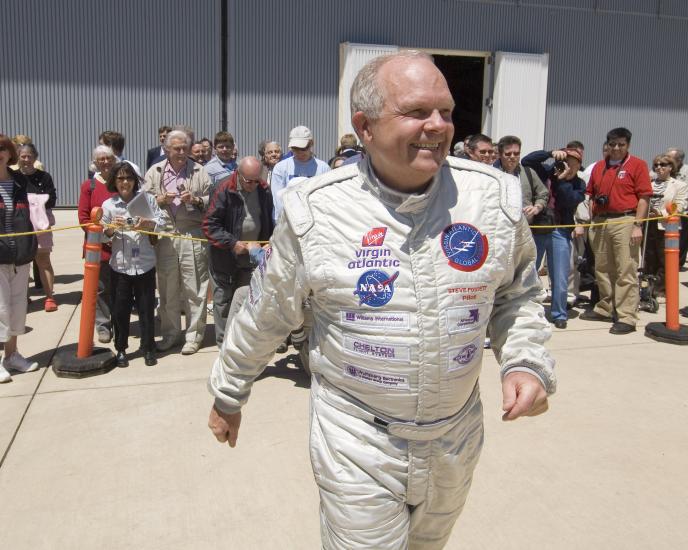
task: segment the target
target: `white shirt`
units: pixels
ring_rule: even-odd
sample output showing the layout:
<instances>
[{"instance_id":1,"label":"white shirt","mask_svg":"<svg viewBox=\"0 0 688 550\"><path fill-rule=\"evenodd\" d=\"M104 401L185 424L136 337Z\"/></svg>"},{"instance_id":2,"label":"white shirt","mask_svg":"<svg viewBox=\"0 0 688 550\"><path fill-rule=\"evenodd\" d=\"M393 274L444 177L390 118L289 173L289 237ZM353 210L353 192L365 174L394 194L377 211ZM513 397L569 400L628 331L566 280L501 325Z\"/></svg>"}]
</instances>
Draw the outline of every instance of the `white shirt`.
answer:
<instances>
[{"instance_id":1,"label":"white shirt","mask_svg":"<svg viewBox=\"0 0 688 550\"><path fill-rule=\"evenodd\" d=\"M117 272L133 276L145 273L155 267L156 261L155 249L150 242L149 235L136 232L116 229L111 239L104 235L104 240L110 240L112 244L112 253L109 263L111 268ZM102 206L103 212L102 220L103 224L111 224L116 216L131 217L127 209L127 203L118 195L105 201ZM156 226L155 231L160 227L165 226L161 211L153 195L144 194L155 217Z\"/></svg>"}]
</instances>

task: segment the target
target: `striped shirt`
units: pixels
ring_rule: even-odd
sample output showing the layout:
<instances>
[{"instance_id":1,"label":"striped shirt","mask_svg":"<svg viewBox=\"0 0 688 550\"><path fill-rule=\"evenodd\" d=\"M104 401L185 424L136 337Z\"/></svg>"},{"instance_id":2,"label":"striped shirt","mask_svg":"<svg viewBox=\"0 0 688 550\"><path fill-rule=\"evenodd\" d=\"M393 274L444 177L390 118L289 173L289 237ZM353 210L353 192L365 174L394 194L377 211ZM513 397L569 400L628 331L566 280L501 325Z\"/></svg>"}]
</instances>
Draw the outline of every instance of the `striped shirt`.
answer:
<instances>
[{"instance_id":1,"label":"striped shirt","mask_svg":"<svg viewBox=\"0 0 688 550\"><path fill-rule=\"evenodd\" d=\"M9 234L14 232L13 221L13 203L14 181L11 180L7 181L0 181L0 195L5 205L5 233ZM16 244L14 239L9 238L9 246L14 254L16 251Z\"/></svg>"}]
</instances>

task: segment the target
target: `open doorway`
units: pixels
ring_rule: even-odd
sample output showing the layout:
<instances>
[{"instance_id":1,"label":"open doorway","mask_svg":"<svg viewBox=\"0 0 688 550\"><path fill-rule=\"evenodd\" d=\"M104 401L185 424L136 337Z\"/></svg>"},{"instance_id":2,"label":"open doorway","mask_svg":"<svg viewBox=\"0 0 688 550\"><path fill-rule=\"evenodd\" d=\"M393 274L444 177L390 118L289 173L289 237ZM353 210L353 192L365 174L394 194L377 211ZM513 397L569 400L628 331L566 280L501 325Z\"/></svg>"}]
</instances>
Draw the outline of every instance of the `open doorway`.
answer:
<instances>
[{"instance_id":1,"label":"open doorway","mask_svg":"<svg viewBox=\"0 0 688 550\"><path fill-rule=\"evenodd\" d=\"M456 107L453 113L453 121L455 128L454 138L452 142L452 149L456 142L463 140L465 136L482 132L483 119L482 115L483 103L485 66L486 58L460 55L432 55L436 65L445 77L453 97L456 103Z\"/></svg>"}]
</instances>

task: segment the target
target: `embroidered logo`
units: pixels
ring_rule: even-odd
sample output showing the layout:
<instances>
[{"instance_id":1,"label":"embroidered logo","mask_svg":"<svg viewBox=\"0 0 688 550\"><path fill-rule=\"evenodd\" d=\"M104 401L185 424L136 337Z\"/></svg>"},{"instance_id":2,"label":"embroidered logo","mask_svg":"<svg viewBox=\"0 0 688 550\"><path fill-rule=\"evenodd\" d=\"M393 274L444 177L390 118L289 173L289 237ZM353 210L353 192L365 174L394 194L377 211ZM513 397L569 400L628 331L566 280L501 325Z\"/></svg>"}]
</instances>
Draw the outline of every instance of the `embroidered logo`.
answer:
<instances>
[{"instance_id":1,"label":"embroidered logo","mask_svg":"<svg viewBox=\"0 0 688 550\"><path fill-rule=\"evenodd\" d=\"M454 361L460 365L466 365L471 362L475 355L478 349L474 344L469 344L461 349L457 355L453 357L453 361Z\"/></svg>"},{"instance_id":2,"label":"embroidered logo","mask_svg":"<svg viewBox=\"0 0 688 550\"><path fill-rule=\"evenodd\" d=\"M487 257L488 251L488 242L486 237L475 227L467 223L460 222L449 225L443 231L440 237L442 249L449 262L448 262L451 267L460 271L470 272L479 269L484 263Z\"/></svg>"},{"instance_id":3,"label":"embroidered logo","mask_svg":"<svg viewBox=\"0 0 688 550\"><path fill-rule=\"evenodd\" d=\"M343 364L343 372L344 376L354 379L361 383L372 385L389 389L409 389L409 380L407 376L375 371L348 364Z\"/></svg>"},{"instance_id":4,"label":"embroidered logo","mask_svg":"<svg viewBox=\"0 0 688 550\"><path fill-rule=\"evenodd\" d=\"M489 312L489 304L485 302L478 302L473 304L449 308L446 311L447 333L452 334L475 330L482 326L486 320Z\"/></svg>"},{"instance_id":5,"label":"embroidered logo","mask_svg":"<svg viewBox=\"0 0 688 550\"><path fill-rule=\"evenodd\" d=\"M382 246L387 232L387 227L376 227L378 228L373 228L367 233L363 237L361 247L373 247Z\"/></svg>"},{"instance_id":6,"label":"embroidered logo","mask_svg":"<svg viewBox=\"0 0 688 550\"><path fill-rule=\"evenodd\" d=\"M342 324L358 327L364 327L368 330L375 331L407 331L410 326L410 316L408 312L370 312L366 311L362 312L350 311L342 310L340 318Z\"/></svg>"},{"instance_id":7,"label":"embroidered logo","mask_svg":"<svg viewBox=\"0 0 688 550\"><path fill-rule=\"evenodd\" d=\"M359 297L359 305L366 305L372 307L381 307L387 304L391 300L394 293L394 283L399 275L399 271L395 272L391 277L385 272L380 270L370 270L365 272L359 277L354 294Z\"/></svg>"}]
</instances>

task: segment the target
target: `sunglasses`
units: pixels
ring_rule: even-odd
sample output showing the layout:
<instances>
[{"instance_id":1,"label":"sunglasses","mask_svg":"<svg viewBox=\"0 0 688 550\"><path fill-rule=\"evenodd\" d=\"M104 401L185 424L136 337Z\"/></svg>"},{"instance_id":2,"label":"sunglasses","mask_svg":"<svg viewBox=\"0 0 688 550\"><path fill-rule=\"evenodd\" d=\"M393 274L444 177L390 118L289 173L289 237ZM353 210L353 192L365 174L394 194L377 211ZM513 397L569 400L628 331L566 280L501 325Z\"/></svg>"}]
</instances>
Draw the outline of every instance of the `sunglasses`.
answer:
<instances>
[{"instance_id":1,"label":"sunglasses","mask_svg":"<svg viewBox=\"0 0 688 550\"><path fill-rule=\"evenodd\" d=\"M5 151L7 151L8 150L6 146L2 145L0 145L0 152Z\"/></svg>"},{"instance_id":2,"label":"sunglasses","mask_svg":"<svg viewBox=\"0 0 688 550\"><path fill-rule=\"evenodd\" d=\"M616 148L620 149L628 146L628 142L610 142L606 145L611 149L615 149Z\"/></svg>"},{"instance_id":3,"label":"sunglasses","mask_svg":"<svg viewBox=\"0 0 688 550\"><path fill-rule=\"evenodd\" d=\"M506 157L518 157L520 156L520 152L503 152L502 155Z\"/></svg>"},{"instance_id":4,"label":"sunglasses","mask_svg":"<svg viewBox=\"0 0 688 550\"><path fill-rule=\"evenodd\" d=\"M260 180L258 179L248 179L243 176L244 175L239 174L239 175L241 179L244 183L260 184Z\"/></svg>"},{"instance_id":5,"label":"sunglasses","mask_svg":"<svg viewBox=\"0 0 688 550\"><path fill-rule=\"evenodd\" d=\"M668 163L655 163L653 166L653 168L664 167L672 166Z\"/></svg>"}]
</instances>

